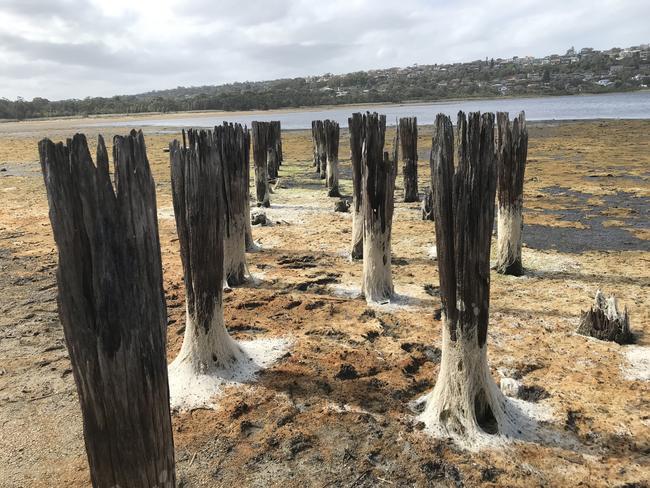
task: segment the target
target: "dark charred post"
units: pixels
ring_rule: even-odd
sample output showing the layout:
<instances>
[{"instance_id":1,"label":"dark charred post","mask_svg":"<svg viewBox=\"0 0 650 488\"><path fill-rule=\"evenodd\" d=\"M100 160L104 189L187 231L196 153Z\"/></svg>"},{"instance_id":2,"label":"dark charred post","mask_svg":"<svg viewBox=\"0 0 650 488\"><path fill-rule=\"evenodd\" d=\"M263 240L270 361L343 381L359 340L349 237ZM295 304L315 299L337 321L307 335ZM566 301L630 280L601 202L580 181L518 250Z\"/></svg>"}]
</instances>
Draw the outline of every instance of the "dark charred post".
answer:
<instances>
[{"instance_id":1,"label":"dark charred post","mask_svg":"<svg viewBox=\"0 0 650 488\"><path fill-rule=\"evenodd\" d=\"M217 147L213 140L213 133L204 131L198 132L190 129L187 135L188 143L187 147L174 140L170 146L171 176L174 210L183 266L188 318L203 331L209 331L214 300L221 301L223 276L223 223L221 190L223 186L221 165L216 164Z\"/></svg>"},{"instance_id":2,"label":"dark charred post","mask_svg":"<svg viewBox=\"0 0 650 488\"><path fill-rule=\"evenodd\" d=\"M220 157L222 164L222 187L219 194L223 196L222 206L224 221L224 279L227 285L232 286L242 285L247 279L248 273L245 254L246 248L246 228L250 218L248 198L248 175L246 168L249 162L248 149L249 145L247 129L238 124L225 123L214 128L214 138L218 148L221 153Z\"/></svg>"},{"instance_id":3,"label":"dark charred post","mask_svg":"<svg viewBox=\"0 0 650 488\"><path fill-rule=\"evenodd\" d=\"M416 117L409 117L399 119L398 129L403 165L404 202L415 202L419 201L418 186L418 176L417 167L418 161L417 142L418 134Z\"/></svg>"},{"instance_id":4,"label":"dark charred post","mask_svg":"<svg viewBox=\"0 0 650 488\"><path fill-rule=\"evenodd\" d=\"M267 161L269 178L274 179L278 178L282 155L281 152L281 127L279 121L269 121L269 129Z\"/></svg>"},{"instance_id":5,"label":"dark charred post","mask_svg":"<svg viewBox=\"0 0 650 488\"><path fill-rule=\"evenodd\" d=\"M282 140L281 133L281 121L271 121L276 138L275 139L275 144L276 144L275 148L277 155L277 159L278 167L282 166L283 160Z\"/></svg>"},{"instance_id":6,"label":"dark charred post","mask_svg":"<svg viewBox=\"0 0 650 488\"><path fill-rule=\"evenodd\" d=\"M320 152L318 144L318 125L319 121L315 120L311 122L311 127L313 154L313 165L318 173L320 173Z\"/></svg>"},{"instance_id":7,"label":"dark charred post","mask_svg":"<svg viewBox=\"0 0 650 488\"><path fill-rule=\"evenodd\" d=\"M496 170L493 132L494 114L469 113L468 121L462 112L459 116L459 160L454 172L453 126L450 119L442 114L437 116L432 149L432 181L440 291L443 314L443 348L441 366L435 387L427 403L422 419L429 427L448 435L467 439L486 434L511 434L515 432L514 420L507 410L505 400L491 377L486 354L489 303L490 271L489 265L491 238L494 218L494 201L496 186Z\"/></svg>"},{"instance_id":8,"label":"dark charred post","mask_svg":"<svg viewBox=\"0 0 650 488\"><path fill-rule=\"evenodd\" d=\"M180 352L170 366L170 386L172 408L183 409L204 406L202 395L212 397L216 391L197 391L191 387L195 381L207 386L208 376L233 364L241 353L240 349L230 337L224 325L223 309L224 253L224 234L227 211L221 206L229 200L222 195L223 181L222 171L227 164L222 159L221 143L213 132L189 130L188 135L188 147L175 140L170 146L172 190L175 217L180 246L186 292L186 323L184 339ZM204 377L199 382L196 377Z\"/></svg>"},{"instance_id":9,"label":"dark charred post","mask_svg":"<svg viewBox=\"0 0 650 488\"><path fill-rule=\"evenodd\" d=\"M268 176L269 180L273 181L277 179L278 175L278 169L277 154L272 146L267 148L267 162ZM272 137L272 130L270 134Z\"/></svg>"},{"instance_id":10,"label":"dark charred post","mask_svg":"<svg viewBox=\"0 0 650 488\"><path fill-rule=\"evenodd\" d=\"M524 176L527 154L528 136L524 112L521 112L513 122L511 130L508 113L498 112L497 117L497 162L498 184L497 260L496 269L499 273L518 276L523 274L521 254L522 250L523 210L523 190Z\"/></svg>"},{"instance_id":11,"label":"dark charred post","mask_svg":"<svg viewBox=\"0 0 650 488\"><path fill-rule=\"evenodd\" d=\"M319 143L320 171L320 179L326 179L327 171L327 154L326 137L325 126L323 121L319 121L318 129L319 129L318 135L319 139Z\"/></svg>"},{"instance_id":12,"label":"dark charred post","mask_svg":"<svg viewBox=\"0 0 650 488\"><path fill-rule=\"evenodd\" d=\"M362 204L363 200L362 195L363 182L362 161L362 153L365 127L364 116L360 113L354 113L351 118L348 118L348 122L350 141L353 192L352 217L352 240L351 259L363 259L363 219Z\"/></svg>"},{"instance_id":13,"label":"dark charred post","mask_svg":"<svg viewBox=\"0 0 650 488\"><path fill-rule=\"evenodd\" d=\"M391 233L394 204L394 191L396 171L396 161L384 152L386 116L373 113L365 115L364 140L362 155L363 175L362 195L364 222L363 262L363 283L362 290L368 302L386 302L393 296L393 287L391 271Z\"/></svg>"},{"instance_id":14,"label":"dark charred post","mask_svg":"<svg viewBox=\"0 0 650 488\"><path fill-rule=\"evenodd\" d=\"M328 189L328 196L333 197L340 197L339 186L338 154L339 150L339 125L336 121L325 120L323 124L325 139L326 171L326 186Z\"/></svg>"},{"instance_id":15,"label":"dark charred post","mask_svg":"<svg viewBox=\"0 0 650 488\"><path fill-rule=\"evenodd\" d=\"M267 163L270 133L270 124L267 122L262 122L252 121L252 134L253 156L255 172L255 182L257 202L257 206L266 207L270 207L268 173L268 167Z\"/></svg>"},{"instance_id":16,"label":"dark charred post","mask_svg":"<svg viewBox=\"0 0 650 488\"><path fill-rule=\"evenodd\" d=\"M424 198L421 205L422 216L422 220L429 220L434 221L433 200L433 191L430 187L426 187L424 193ZM433 159L430 160L431 166L433 163Z\"/></svg>"},{"instance_id":17,"label":"dark charred post","mask_svg":"<svg viewBox=\"0 0 650 488\"><path fill-rule=\"evenodd\" d=\"M316 170L322 179L326 178L327 157L326 146L326 139L324 122L320 120L312 121L312 138L314 150L314 165L316 166Z\"/></svg>"},{"instance_id":18,"label":"dark charred post","mask_svg":"<svg viewBox=\"0 0 650 488\"><path fill-rule=\"evenodd\" d=\"M621 313L618 309L617 303L614 296L606 297L599 289L596 294L594 306L587 311L582 313L580 324L577 329L577 333L602 340L615 342L622 345L634 343L634 336L630 328L627 308Z\"/></svg>"},{"instance_id":19,"label":"dark charred post","mask_svg":"<svg viewBox=\"0 0 650 488\"><path fill-rule=\"evenodd\" d=\"M65 336L82 412L85 443L93 486L175 487L174 452L169 403L168 377L165 351L167 322L158 231L155 188L148 161L142 132L133 132L128 136L114 138L115 189L109 173L109 160L103 138L98 139L96 166L92 160L85 136L78 133L64 145L45 139L39 143L40 158L50 210L49 214L59 254L57 275L59 313Z\"/></svg>"},{"instance_id":20,"label":"dark charred post","mask_svg":"<svg viewBox=\"0 0 650 488\"><path fill-rule=\"evenodd\" d=\"M244 138L242 149L243 153L245 174L244 178L245 182L245 208L244 213L246 216L245 245L246 252L256 251L257 247L253 239L252 232L252 228L250 216L250 144L251 132L244 126L244 133L242 137Z\"/></svg>"}]
</instances>

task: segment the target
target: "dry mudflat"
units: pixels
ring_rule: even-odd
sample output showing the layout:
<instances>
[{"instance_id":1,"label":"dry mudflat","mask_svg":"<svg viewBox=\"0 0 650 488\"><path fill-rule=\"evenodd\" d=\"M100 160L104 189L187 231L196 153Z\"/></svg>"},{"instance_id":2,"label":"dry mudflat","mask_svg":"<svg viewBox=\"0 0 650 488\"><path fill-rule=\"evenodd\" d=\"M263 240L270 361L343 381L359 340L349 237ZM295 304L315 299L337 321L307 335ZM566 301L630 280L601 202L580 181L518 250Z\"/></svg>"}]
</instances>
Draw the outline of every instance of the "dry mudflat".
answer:
<instances>
[{"instance_id":1,"label":"dry mudflat","mask_svg":"<svg viewBox=\"0 0 650 488\"><path fill-rule=\"evenodd\" d=\"M219 409L173 414L178 478L180 486L550 486L647 486L650 468L650 121L594 121L530 124L529 160L525 182L524 277L492 276L488 355L494 378L515 377L523 383L522 405L541 419L535 440L522 440L497 448L467 453L445 439L434 439L422 432L409 403L433 388L439 366L440 329L437 267L429 252L435 241L433 223L420 220L419 204L397 203L393 227L393 274L399 300L390 306L369 307L358 297L362 264L348 261L351 215L333 212L334 203L312 170L310 133L302 130L283 134L285 160L268 215L274 225L253 228L261 251L247 255L254 281L225 295L225 318L230 331L238 340L285 337L294 341L290 353L248 385L232 386L219 398ZM56 308L56 257L37 154L37 141L44 136L63 140L83 121L0 124L0 474L0 487L88 486L89 482L77 397ZM168 360L180 349L184 323L184 290L171 201L168 156L162 149L177 135L173 130L145 133L157 188L165 287L169 313ZM590 306L597 288L616 295L630 313L638 344L623 347L574 334L581 312ZM423 127L420 138L420 189L427 185L431 128ZM341 150L344 194L350 195L348 133L342 130ZM99 131L110 137L115 129L84 130L92 140ZM396 200L402 200L401 179L398 175Z\"/></svg>"}]
</instances>

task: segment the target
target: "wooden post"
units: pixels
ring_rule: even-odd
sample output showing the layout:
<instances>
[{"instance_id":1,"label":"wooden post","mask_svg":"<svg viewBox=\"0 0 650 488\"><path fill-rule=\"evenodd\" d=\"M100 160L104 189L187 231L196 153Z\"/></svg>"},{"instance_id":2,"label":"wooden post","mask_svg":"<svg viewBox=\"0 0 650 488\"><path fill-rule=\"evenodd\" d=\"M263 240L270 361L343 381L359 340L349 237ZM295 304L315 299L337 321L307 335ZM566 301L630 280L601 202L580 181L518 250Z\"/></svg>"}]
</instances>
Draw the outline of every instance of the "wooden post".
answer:
<instances>
[{"instance_id":1,"label":"wooden post","mask_svg":"<svg viewBox=\"0 0 650 488\"><path fill-rule=\"evenodd\" d=\"M440 113L436 120L432 153L433 164L432 183L434 203L437 253L443 321L442 358L438 379L421 418L429 428L445 436L451 436L473 444L478 436L493 434L513 435L517 432L516 420L507 407L505 399L490 375L486 352L489 307L490 273L489 266L491 238L494 219L494 202L496 186L496 171L493 134L494 114L469 113L469 121L462 112L459 117L460 158L454 171L453 129L450 118Z\"/></svg>"},{"instance_id":2,"label":"wooden post","mask_svg":"<svg viewBox=\"0 0 650 488\"><path fill-rule=\"evenodd\" d=\"M314 165L316 166L316 170L319 174L321 179L325 179L326 177L327 159L325 126L323 121L319 120L312 121L312 139L314 150Z\"/></svg>"},{"instance_id":3,"label":"wooden post","mask_svg":"<svg viewBox=\"0 0 650 488\"><path fill-rule=\"evenodd\" d=\"M362 155L363 175L363 186L362 193L364 225L363 260L363 283L362 290L368 302L386 302L393 296L393 287L391 269L391 233L394 204L394 190L396 171L396 162L384 151L386 116L373 113L366 115L364 132L365 136Z\"/></svg>"},{"instance_id":4,"label":"wooden post","mask_svg":"<svg viewBox=\"0 0 650 488\"><path fill-rule=\"evenodd\" d=\"M313 159L313 165L318 173L320 173L320 150L318 142L319 138L318 137L318 130L319 132L318 125L319 121L314 119L311 123L312 131L311 129L312 137Z\"/></svg>"},{"instance_id":5,"label":"wooden post","mask_svg":"<svg viewBox=\"0 0 650 488\"><path fill-rule=\"evenodd\" d=\"M339 150L339 125L336 121L325 120L323 124L325 139L326 169L326 186L328 189L328 196L333 197L340 197L339 186L338 154Z\"/></svg>"},{"instance_id":6,"label":"wooden post","mask_svg":"<svg viewBox=\"0 0 650 488\"><path fill-rule=\"evenodd\" d=\"M417 142L418 134L416 117L409 117L399 119L398 131L401 144L401 149L403 164L404 202L415 202L419 201L418 186L418 176L417 167L418 161Z\"/></svg>"},{"instance_id":7,"label":"wooden post","mask_svg":"<svg viewBox=\"0 0 650 488\"><path fill-rule=\"evenodd\" d=\"M511 131L508 113L501 112L497 113L497 163L498 183L497 260L496 269L499 273L518 276L523 274L521 255L522 247L523 212L523 190L524 176L527 154L528 136L524 112L520 113L513 123Z\"/></svg>"},{"instance_id":8,"label":"wooden post","mask_svg":"<svg viewBox=\"0 0 650 488\"><path fill-rule=\"evenodd\" d=\"M281 150L281 129L279 121L269 121L268 136L267 161L269 177L271 179L276 179L279 175L279 168L281 164L281 159L282 155Z\"/></svg>"},{"instance_id":9,"label":"wooden post","mask_svg":"<svg viewBox=\"0 0 650 488\"><path fill-rule=\"evenodd\" d=\"M323 121L319 121L318 128L319 145L320 169L320 179L326 179L327 169L327 162L326 137L324 123Z\"/></svg>"},{"instance_id":10,"label":"wooden post","mask_svg":"<svg viewBox=\"0 0 650 488\"><path fill-rule=\"evenodd\" d=\"M225 123L221 126L215 127L214 132L215 141L220 152L220 159L222 163L222 186L219 194L223 196L222 208L224 212L224 280L228 286L235 286L243 284L248 279L248 272L245 255L246 247L246 229L250 219L248 196L248 174L246 169L249 164L249 135L247 129L238 124Z\"/></svg>"},{"instance_id":11,"label":"wooden post","mask_svg":"<svg viewBox=\"0 0 650 488\"><path fill-rule=\"evenodd\" d=\"M275 149L277 156L278 169L282 165L283 161L282 139L281 132L281 121L272 121L271 124L273 128L275 136Z\"/></svg>"},{"instance_id":12,"label":"wooden post","mask_svg":"<svg viewBox=\"0 0 650 488\"><path fill-rule=\"evenodd\" d=\"M224 224L226 212L221 206L228 200L222 196L223 177L221 173L224 167L218 140L211 131L197 131L189 130L188 135L189 146L182 145L176 140L170 144L170 153L173 200L183 268L186 293L186 329L181 350L170 366L170 387L172 408L181 410L209 406L209 401L218 390L218 373L232 365L243 356L241 349L232 339L224 326L223 307L224 251Z\"/></svg>"},{"instance_id":13,"label":"wooden post","mask_svg":"<svg viewBox=\"0 0 650 488\"><path fill-rule=\"evenodd\" d=\"M361 113L354 113L351 118L348 118L348 122L350 141L353 192L352 219L352 241L351 258L354 260L363 258L363 233L362 190L363 186L362 157L365 124L364 117Z\"/></svg>"},{"instance_id":14,"label":"wooden post","mask_svg":"<svg viewBox=\"0 0 650 488\"><path fill-rule=\"evenodd\" d=\"M251 134L248 129L244 126L245 140L243 143L244 147L243 147L245 163L244 164L245 174L244 178L245 182L245 208L244 213L246 216L245 241L245 246L246 252L252 252L258 249L253 239L250 212L250 144Z\"/></svg>"},{"instance_id":15,"label":"wooden post","mask_svg":"<svg viewBox=\"0 0 650 488\"><path fill-rule=\"evenodd\" d=\"M255 181L257 202L257 206L266 207L270 207L268 175L268 153L270 133L270 124L267 122L252 121L252 128L253 155L255 172Z\"/></svg>"},{"instance_id":16,"label":"wooden post","mask_svg":"<svg viewBox=\"0 0 650 488\"><path fill-rule=\"evenodd\" d=\"M143 133L133 131L128 137L114 137L115 189L109 173L109 160L103 138L98 139L96 166L92 161L85 136L78 133L64 145L44 138L38 145L50 211L49 215L59 255L57 275L59 313L71 362L82 413L84 437L93 486L175 487L174 452L170 414L168 380L165 350L167 323L157 219L155 187L148 163Z\"/></svg>"}]
</instances>

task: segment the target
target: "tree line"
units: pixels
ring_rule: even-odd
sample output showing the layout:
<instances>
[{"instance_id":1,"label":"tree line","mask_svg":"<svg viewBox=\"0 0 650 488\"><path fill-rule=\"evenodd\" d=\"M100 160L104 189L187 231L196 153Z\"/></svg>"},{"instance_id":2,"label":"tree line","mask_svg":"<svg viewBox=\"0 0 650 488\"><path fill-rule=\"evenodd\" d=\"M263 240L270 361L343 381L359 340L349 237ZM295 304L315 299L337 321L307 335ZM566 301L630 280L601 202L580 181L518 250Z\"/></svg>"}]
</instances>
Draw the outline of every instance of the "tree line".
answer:
<instances>
[{"instance_id":1,"label":"tree line","mask_svg":"<svg viewBox=\"0 0 650 488\"><path fill-rule=\"evenodd\" d=\"M349 73L340 75L327 74L316 77L303 77L257 82L244 82L213 86L183 87L139 94L52 101L38 96L30 101L20 97L15 100L0 98L0 119L24 120L34 118L49 117L213 110L225 111L260 110L357 103L398 103L410 101L431 101L455 98L469 98L530 95L560 95L625 91L643 88L650 82L650 62L637 56L621 60L614 59L602 53L595 53L572 63L548 64L495 61L495 59L445 65L426 65ZM597 82L605 76L610 84L602 85Z\"/></svg>"}]
</instances>

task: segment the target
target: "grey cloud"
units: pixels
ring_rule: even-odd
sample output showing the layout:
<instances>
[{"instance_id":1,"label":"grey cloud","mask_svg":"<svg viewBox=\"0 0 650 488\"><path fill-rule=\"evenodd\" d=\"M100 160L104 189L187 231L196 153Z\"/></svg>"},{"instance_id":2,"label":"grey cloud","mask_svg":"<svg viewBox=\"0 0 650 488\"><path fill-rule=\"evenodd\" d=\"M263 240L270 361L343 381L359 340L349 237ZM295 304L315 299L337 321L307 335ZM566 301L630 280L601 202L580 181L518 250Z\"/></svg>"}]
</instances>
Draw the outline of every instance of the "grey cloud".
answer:
<instances>
[{"instance_id":1,"label":"grey cloud","mask_svg":"<svg viewBox=\"0 0 650 488\"><path fill-rule=\"evenodd\" d=\"M161 52L150 52L146 49L112 50L105 44L97 41L76 43L39 41L13 35L0 33L0 45L7 51L17 54L22 58L42 62L47 62L67 66L76 66L103 71L113 71L117 74L125 73L155 74L179 67L190 61L186 58L176 58L161 49Z\"/></svg>"},{"instance_id":2,"label":"grey cloud","mask_svg":"<svg viewBox=\"0 0 650 488\"><path fill-rule=\"evenodd\" d=\"M198 85L359 70L422 63L466 61L481 58L538 55L560 52L570 46L603 48L649 42L647 24L650 13L648 0L546 0L523 0L514 3L503 0L399 0L331 0L319 3L307 0L159 0L154 6L121 10L122 14L107 16L89 0L0 0L0 13L8 14L35 28L27 33L14 32L6 25L0 26L0 96L33 96L56 97L121 94L186 85Z\"/></svg>"},{"instance_id":3,"label":"grey cloud","mask_svg":"<svg viewBox=\"0 0 650 488\"><path fill-rule=\"evenodd\" d=\"M58 23L65 27L69 30L73 28L83 32L97 32L114 28L124 29L134 24L135 18L125 13L115 16L105 16L100 9L87 0L2 0L0 7L0 12L6 12L14 16L32 21L37 21L40 27L47 27L43 23L47 22Z\"/></svg>"},{"instance_id":4,"label":"grey cloud","mask_svg":"<svg viewBox=\"0 0 650 488\"><path fill-rule=\"evenodd\" d=\"M277 20L287 18L294 2L290 0L188 0L179 5L175 11L177 15L191 18L202 23L222 22L227 25L236 22L248 25L257 25L262 23L273 22Z\"/></svg>"}]
</instances>

